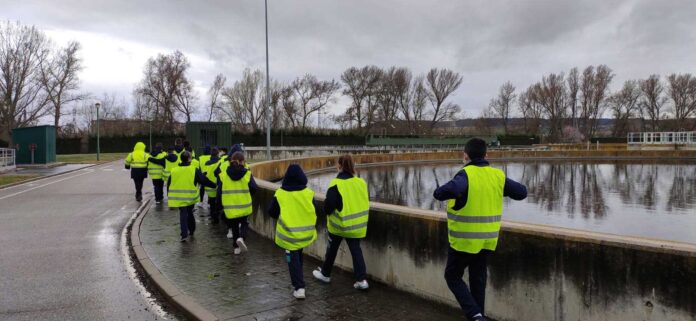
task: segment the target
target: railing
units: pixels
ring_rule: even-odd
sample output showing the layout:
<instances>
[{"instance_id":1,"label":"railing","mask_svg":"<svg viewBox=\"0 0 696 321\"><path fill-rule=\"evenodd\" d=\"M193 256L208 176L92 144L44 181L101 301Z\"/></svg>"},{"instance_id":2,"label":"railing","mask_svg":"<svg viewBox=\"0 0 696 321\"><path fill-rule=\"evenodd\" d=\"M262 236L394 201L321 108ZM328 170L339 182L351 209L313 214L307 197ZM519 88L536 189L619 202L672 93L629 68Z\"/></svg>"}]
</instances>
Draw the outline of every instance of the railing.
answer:
<instances>
[{"instance_id":1,"label":"railing","mask_svg":"<svg viewBox=\"0 0 696 321\"><path fill-rule=\"evenodd\" d=\"M696 144L696 132L637 132L635 133L629 133L627 137L627 143L630 144Z\"/></svg>"},{"instance_id":2,"label":"railing","mask_svg":"<svg viewBox=\"0 0 696 321\"><path fill-rule=\"evenodd\" d=\"M4 148L0 148L0 172L2 172L15 169L16 165L16 156L15 151L14 149Z\"/></svg>"}]
</instances>

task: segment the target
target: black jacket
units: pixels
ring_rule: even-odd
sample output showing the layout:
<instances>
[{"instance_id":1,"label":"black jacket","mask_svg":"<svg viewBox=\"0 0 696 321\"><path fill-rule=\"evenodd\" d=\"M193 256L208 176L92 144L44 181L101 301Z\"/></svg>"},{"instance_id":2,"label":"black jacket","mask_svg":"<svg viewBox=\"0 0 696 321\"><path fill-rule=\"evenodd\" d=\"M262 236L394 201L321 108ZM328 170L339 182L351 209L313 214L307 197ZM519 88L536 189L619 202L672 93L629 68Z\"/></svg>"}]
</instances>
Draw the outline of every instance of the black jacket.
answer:
<instances>
[{"instance_id":1,"label":"black jacket","mask_svg":"<svg viewBox=\"0 0 696 321\"><path fill-rule=\"evenodd\" d=\"M307 178L300 166L295 164L291 164L288 168L282 181L281 189L288 191L300 191L307 188ZM278 202L276 198L274 197L269 206L268 211L269 216L277 219L280 215L280 207Z\"/></svg>"},{"instance_id":2,"label":"black jacket","mask_svg":"<svg viewBox=\"0 0 696 321\"><path fill-rule=\"evenodd\" d=\"M150 162L164 167L166 164L165 160L168 160L169 162L173 162L177 161L178 158L176 154L172 153L168 153L164 158L160 159L158 159L154 157L150 157L148 160Z\"/></svg>"},{"instance_id":3,"label":"black jacket","mask_svg":"<svg viewBox=\"0 0 696 321\"><path fill-rule=\"evenodd\" d=\"M456 174L454 178L444 185L438 187L433 193L433 197L439 201L443 201L451 199L455 199L454 211L462 208L466 205L468 197L468 177L465 171L461 170ZM504 195L515 200L524 200L527 196L527 191L526 186L508 178L507 177L504 186ZM464 166L489 166L489 162L484 159L474 159Z\"/></svg>"}]
</instances>

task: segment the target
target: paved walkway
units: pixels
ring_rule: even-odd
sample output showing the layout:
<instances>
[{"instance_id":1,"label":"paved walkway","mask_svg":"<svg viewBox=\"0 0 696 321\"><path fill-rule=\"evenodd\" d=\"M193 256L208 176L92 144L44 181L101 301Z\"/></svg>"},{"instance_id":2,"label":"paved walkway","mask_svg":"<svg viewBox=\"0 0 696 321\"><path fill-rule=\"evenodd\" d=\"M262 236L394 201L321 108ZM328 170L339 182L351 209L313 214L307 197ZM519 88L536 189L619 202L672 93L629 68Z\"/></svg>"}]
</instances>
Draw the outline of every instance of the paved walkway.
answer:
<instances>
[{"instance_id":1,"label":"paved walkway","mask_svg":"<svg viewBox=\"0 0 696 321\"><path fill-rule=\"evenodd\" d=\"M144 290L133 282L122 254L122 230L139 204L134 199L133 184L127 171L121 171L122 162L115 162L5 188L0 190L0 280L0 320L156 320L166 316L153 312L154 305L143 294ZM152 191L151 183L146 183L145 191Z\"/></svg>"},{"instance_id":2,"label":"paved walkway","mask_svg":"<svg viewBox=\"0 0 696 321\"><path fill-rule=\"evenodd\" d=\"M332 285L321 284L311 276L311 272L320 262L310 258L305 258L305 281L307 285L307 300L297 301L292 297L289 277L283 251L271 241L253 233L248 238L249 253L237 256L232 254L232 241L226 238L226 228L222 225L211 225L207 219L198 214L207 214L206 210L196 211L197 227L194 240L186 243L179 243L178 211L170 211L166 208L157 210L154 205L143 220L140 235L143 246L152 261L180 290L193 297L202 305L223 320L462 320L461 313L456 309L427 301L373 282L369 291L360 292L352 288L353 281L351 275L336 269L332 276Z\"/></svg>"}]
</instances>

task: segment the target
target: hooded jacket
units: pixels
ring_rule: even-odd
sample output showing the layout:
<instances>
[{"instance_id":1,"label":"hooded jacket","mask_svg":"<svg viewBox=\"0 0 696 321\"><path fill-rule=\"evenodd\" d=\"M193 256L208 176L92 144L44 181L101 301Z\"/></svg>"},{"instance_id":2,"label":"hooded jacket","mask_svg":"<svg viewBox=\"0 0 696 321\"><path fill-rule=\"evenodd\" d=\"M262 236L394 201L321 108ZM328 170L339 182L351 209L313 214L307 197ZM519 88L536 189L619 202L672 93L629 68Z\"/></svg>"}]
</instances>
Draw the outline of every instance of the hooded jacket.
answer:
<instances>
[{"instance_id":1,"label":"hooded jacket","mask_svg":"<svg viewBox=\"0 0 696 321\"><path fill-rule=\"evenodd\" d=\"M230 157L236 152L245 152L240 144L234 144L230 149L228 153L228 157Z\"/></svg>"},{"instance_id":2,"label":"hooded jacket","mask_svg":"<svg viewBox=\"0 0 696 321\"><path fill-rule=\"evenodd\" d=\"M288 191L298 191L302 190L306 188L308 180L305 174L300 166L296 164L291 164L288 168L282 181L281 189ZM278 202L276 198L274 197L268 209L269 216L277 219L280 215L280 207Z\"/></svg>"},{"instance_id":3,"label":"hooded jacket","mask_svg":"<svg viewBox=\"0 0 696 321\"><path fill-rule=\"evenodd\" d=\"M227 175L234 181L238 181L244 177L249 170L241 166L237 166L229 165L226 170ZM251 195L253 196L257 190L257 186L254 179L253 175L252 175L248 184L248 188ZM222 195L222 183L220 179L219 180L219 175L216 175L217 179L217 189L218 195ZM219 170L216 172L219 173Z\"/></svg>"},{"instance_id":4,"label":"hooded jacket","mask_svg":"<svg viewBox=\"0 0 696 321\"><path fill-rule=\"evenodd\" d=\"M202 156L203 155L211 155L211 146L207 144L206 144L203 150Z\"/></svg>"},{"instance_id":5,"label":"hooded jacket","mask_svg":"<svg viewBox=\"0 0 696 321\"><path fill-rule=\"evenodd\" d=\"M147 173L148 171L147 167L141 168L133 168L127 165L125 167L126 169L130 169L130 175L132 179L138 179L136 180L148 178L147 177ZM145 152L146 146L145 144L141 142L137 142L133 148L133 152L141 152L145 153L146 159L150 156Z\"/></svg>"}]
</instances>

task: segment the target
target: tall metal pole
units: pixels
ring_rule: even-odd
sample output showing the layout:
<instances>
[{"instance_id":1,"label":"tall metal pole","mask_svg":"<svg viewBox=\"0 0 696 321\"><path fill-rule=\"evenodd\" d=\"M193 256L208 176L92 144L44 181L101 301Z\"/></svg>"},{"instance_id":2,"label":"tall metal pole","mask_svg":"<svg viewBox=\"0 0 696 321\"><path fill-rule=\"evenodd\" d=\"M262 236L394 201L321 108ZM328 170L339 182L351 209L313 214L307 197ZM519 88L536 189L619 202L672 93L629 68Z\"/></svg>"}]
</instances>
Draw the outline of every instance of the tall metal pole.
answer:
<instances>
[{"instance_id":1,"label":"tall metal pole","mask_svg":"<svg viewBox=\"0 0 696 321\"><path fill-rule=\"evenodd\" d=\"M268 0L265 0L265 18L266 52L266 94L267 108L266 112L267 132L266 138L267 147L266 145L267 155L267 160L271 160L271 102L270 85L269 66L268 31L268 15L267 4Z\"/></svg>"},{"instance_id":2,"label":"tall metal pole","mask_svg":"<svg viewBox=\"0 0 696 321\"><path fill-rule=\"evenodd\" d=\"M152 135L152 119L150 119L149 122L149 148L151 154L153 152Z\"/></svg>"},{"instance_id":3,"label":"tall metal pole","mask_svg":"<svg viewBox=\"0 0 696 321\"><path fill-rule=\"evenodd\" d=\"M100 159L100 127L99 110L101 105L100 103L96 103L95 106L96 110L97 122L97 161L101 160Z\"/></svg>"}]
</instances>

